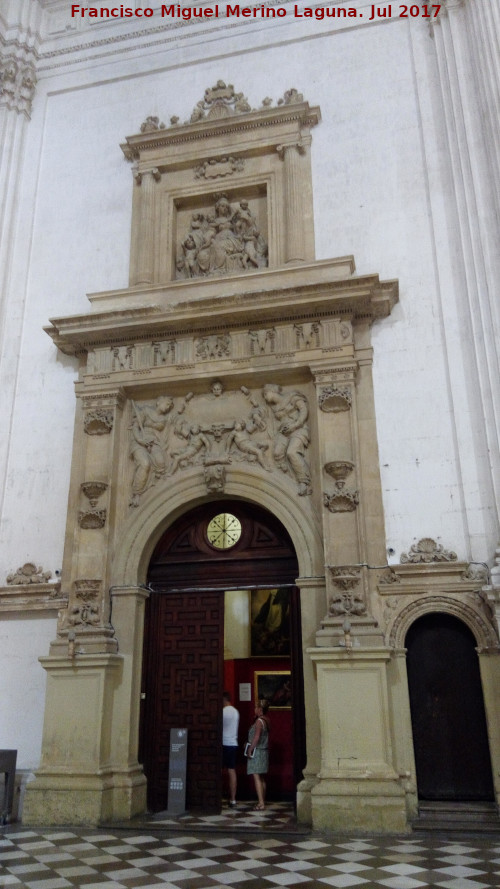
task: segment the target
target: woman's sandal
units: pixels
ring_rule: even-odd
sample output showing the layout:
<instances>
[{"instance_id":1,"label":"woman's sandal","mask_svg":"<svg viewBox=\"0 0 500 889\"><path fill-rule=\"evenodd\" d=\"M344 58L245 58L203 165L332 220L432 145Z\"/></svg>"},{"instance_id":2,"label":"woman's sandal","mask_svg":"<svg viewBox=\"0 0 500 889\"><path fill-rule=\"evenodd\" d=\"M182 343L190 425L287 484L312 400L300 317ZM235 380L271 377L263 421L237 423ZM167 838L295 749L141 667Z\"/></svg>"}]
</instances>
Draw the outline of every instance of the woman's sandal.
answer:
<instances>
[{"instance_id":1,"label":"woman's sandal","mask_svg":"<svg viewBox=\"0 0 500 889\"><path fill-rule=\"evenodd\" d=\"M265 806L263 805L258 804L254 806L254 811L263 811L265 808Z\"/></svg>"}]
</instances>

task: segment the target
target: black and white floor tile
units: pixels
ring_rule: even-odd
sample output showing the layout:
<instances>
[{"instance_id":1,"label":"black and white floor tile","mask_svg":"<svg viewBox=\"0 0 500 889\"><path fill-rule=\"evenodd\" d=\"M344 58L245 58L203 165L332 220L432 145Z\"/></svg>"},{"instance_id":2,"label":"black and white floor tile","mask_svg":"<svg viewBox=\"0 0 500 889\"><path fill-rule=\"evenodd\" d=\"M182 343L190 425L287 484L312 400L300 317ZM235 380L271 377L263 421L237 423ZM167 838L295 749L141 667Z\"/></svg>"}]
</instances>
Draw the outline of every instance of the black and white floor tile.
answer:
<instances>
[{"instance_id":1,"label":"black and white floor tile","mask_svg":"<svg viewBox=\"0 0 500 889\"><path fill-rule=\"evenodd\" d=\"M225 829L220 819L212 828L206 818L198 831L194 819L188 823L177 820L169 827L162 818L141 829L36 828L13 824L0 829L0 888L37 889L163 889L273 889L277 887L357 889L376 887L391 889L424 889L429 886L447 889L500 889L500 837L491 835L376 837L355 838L323 835L317 832L294 831L291 822L278 821L280 809L275 810L276 830L272 815L262 816L259 828L248 804L239 807L242 829L245 809L249 820L245 831ZM288 814L285 807L281 814L283 820Z\"/></svg>"}]
</instances>

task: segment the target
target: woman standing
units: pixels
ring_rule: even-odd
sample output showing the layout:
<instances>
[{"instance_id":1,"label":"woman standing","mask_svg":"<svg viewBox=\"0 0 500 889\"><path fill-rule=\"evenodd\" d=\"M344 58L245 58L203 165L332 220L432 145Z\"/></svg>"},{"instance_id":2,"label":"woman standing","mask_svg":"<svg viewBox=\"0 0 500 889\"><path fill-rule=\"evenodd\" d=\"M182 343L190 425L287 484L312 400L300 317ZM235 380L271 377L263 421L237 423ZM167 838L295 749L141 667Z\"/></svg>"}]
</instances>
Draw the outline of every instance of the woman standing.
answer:
<instances>
[{"instance_id":1,"label":"woman standing","mask_svg":"<svg viewBox=\"0 0 500 889\"><path fill-rule=\"evenodd\" d=\"M247 775L253 775L258 802L254 808L257 812L265 809L266 783L265 776L268 772L269 762L269 750L268 752L270 723L267 713L269 708L268 701L264 699L256 701L255 710L255 717L248 734L247 763Z\"/></svg>"}]
</instances>

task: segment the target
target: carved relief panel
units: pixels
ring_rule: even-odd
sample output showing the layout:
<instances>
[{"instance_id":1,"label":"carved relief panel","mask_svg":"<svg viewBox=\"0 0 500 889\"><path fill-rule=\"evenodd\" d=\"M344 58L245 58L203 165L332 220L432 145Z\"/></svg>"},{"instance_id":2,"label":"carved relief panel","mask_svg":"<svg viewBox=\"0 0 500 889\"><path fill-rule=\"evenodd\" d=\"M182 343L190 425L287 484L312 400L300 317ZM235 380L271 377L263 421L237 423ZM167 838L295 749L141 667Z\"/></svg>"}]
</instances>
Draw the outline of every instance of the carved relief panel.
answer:
<instances>
[{"instance_id":1,"label":"carved relief panel","mask_svg":"<svg viewBox=\"0 0 500 889\"><path fill-rule=\"evenodd\" d=\"M190 392L182 397L161 396L154 401L131 402L130 455L133 465L131 484L130 507L138 506L142 495L151 487L189 467L200 467L208 492L223 492L228 467L248 462L263 471L285 473L296 484L299 497L312 494L311 474L307 454L310 442L309 411L308 398L302 390L267 382L260 390L252 391L244 386L237 390L226 391L220 380L214 380L206 394L194 395Z\"/></svg>"}]
</instances>

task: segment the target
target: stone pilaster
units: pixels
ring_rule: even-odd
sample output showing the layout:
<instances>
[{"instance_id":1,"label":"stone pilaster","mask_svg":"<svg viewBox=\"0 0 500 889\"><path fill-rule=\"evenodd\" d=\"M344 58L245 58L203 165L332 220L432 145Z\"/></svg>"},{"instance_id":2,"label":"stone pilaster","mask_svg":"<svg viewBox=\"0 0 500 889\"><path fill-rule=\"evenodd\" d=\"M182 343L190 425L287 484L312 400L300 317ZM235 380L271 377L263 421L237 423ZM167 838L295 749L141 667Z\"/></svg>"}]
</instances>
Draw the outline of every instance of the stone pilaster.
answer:
<instances>
[{"instance_id":1,"label":"stone pilaster","mask_svg":"<svg viewBox=\"0 0 500 889\"><path fill-rule=\"evenodd\" d=\"M286 236L285 249L285 264L301 262L306 261L306 248L304 240L303 217L304 212L301 164L301 157L305 155L307 149L302 141L291 144L278 145L278 153L284 164Z\"/></svg>"},{"instance_id":2,"label":"stone pilaster","mask_svg":"<svg viewBox=\"0 0 500 889\"><path fill-rule=\"evenodd\" d=\"M62 577L62 586L69 599L67 611L62 612L56 641L51 645L51 655L60 655L67 650L82 654L93 654L116 651L117 642L111 622L109 588L109 516L116 499L116 486L112 482L119 437L119 424L125 399L120 389L114 392L84 395L78 399L77 414L78 434L75 438L69 506L75 517L73 527L67 531Z\"/></svg>"},{"instance_id":3,"label":"stone pilaster","mask_svg":"<svg viewBox=\"0 0 500 889\"><path fill-rule=\"evenodd\" d=\"M136 183L140 188L140 212L137 236L137 262L135 279L132 283L137 285L152 284L154 280L154 261L155 229L155 183L161 180L161 174L157 168L134 173Z\"/></svg>"}]
</instances>

